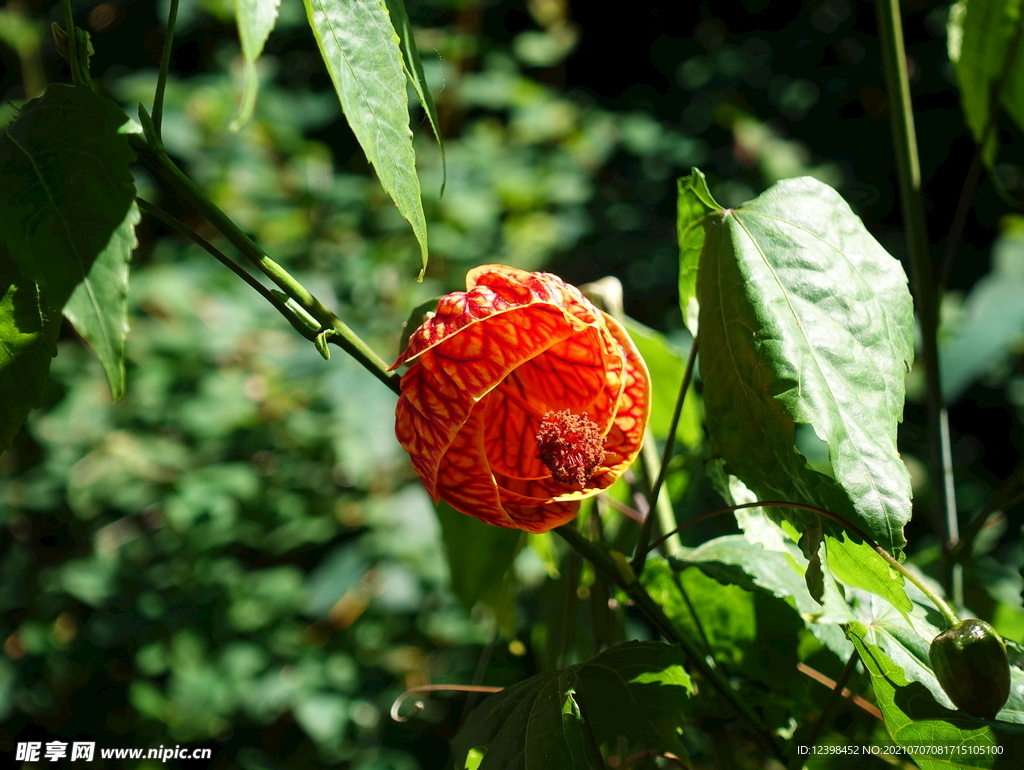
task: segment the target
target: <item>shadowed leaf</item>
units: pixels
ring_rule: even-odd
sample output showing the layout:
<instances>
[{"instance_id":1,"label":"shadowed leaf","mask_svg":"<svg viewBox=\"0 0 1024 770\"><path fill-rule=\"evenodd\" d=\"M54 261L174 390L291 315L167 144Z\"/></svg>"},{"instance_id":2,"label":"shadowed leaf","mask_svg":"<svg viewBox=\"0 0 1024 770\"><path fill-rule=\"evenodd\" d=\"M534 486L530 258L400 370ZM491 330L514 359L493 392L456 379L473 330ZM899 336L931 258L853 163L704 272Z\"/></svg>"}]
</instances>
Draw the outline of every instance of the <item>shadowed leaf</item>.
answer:
<instances>
[{"instance_id":1,"label":"shadowed leaf","mask_svg":"<svg viewBox=\"0 0 1024 770\"><path fill-rule=\"evenodd\" d=\"M114 104L87 88L56 84L48 87L42 97L28 102L0 137L0 208L8 213L0 219L0 238L7 243L11 259L29 279L37 282L55 306L61 308L124 223L135 196L134 182L129 166L133 156L126 139L119 131L129 118Z\"/></svg>"}]
</instances>

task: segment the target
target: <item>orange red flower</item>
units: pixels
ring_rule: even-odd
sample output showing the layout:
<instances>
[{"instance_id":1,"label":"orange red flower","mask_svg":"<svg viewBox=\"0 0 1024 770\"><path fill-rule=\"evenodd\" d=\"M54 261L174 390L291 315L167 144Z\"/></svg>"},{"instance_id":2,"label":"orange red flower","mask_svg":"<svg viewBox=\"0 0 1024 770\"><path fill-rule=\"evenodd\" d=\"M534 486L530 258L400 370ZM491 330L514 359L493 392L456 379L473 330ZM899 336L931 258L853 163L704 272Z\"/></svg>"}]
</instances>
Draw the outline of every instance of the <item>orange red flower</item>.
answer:
<instances>
[{"instance_id":1,"label":"orange red flower","mask_svg":"<svg viewBox=\"0 0 1024 770\"><path fill-rule=\"evenodd\" d=\"M412 334L406 349L391 368L411 364L401 379L401 392L396 411L396 433L433 500L445 499L453 508L497 526L543 532L574 519L581 499L597 494L614 483L638 456L649 414L650 383L645 364L622 326L592 305L579 290L550 273L528 272L500 265L484 265L468 272L467 289L441 298L436 312Z\"/></svg>"}]
</instances>

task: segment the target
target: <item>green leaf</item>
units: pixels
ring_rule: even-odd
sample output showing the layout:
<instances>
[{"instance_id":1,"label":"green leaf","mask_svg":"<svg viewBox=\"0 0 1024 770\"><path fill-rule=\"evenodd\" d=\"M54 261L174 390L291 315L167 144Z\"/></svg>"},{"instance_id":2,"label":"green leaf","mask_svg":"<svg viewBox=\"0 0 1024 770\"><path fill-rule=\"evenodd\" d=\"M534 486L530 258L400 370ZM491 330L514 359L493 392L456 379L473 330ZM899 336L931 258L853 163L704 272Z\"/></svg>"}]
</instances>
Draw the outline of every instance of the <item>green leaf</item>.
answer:
<instances>
[{"instance_id":1,"label":"green leaf","mask_svg":"<svg viewBox=\"0 0 1024 770\"><path fill-rule=\"evenodd\" d=\"M125 136L118 131L129 119L118 106L87 88L57 84L48 86L42 97L28 102L0 137L0 227L0 239L6 242L11 258L28 279L38 283L55 307L62 308L77 285L85 279L96 259L120 233L136 194L129 165L133 156Z\"/></svg>"},{"instance_id":2,"label":"green leaf","mask_svg":"<svg viewBox=\"0 0 1024 770\"><path fill-rule=\"evenodd\" d=\"M670 751L684 758L687 752L679 737L693 686L684 666L685 654L674 646L658 642L628 642L609 649L583 664L537 675L490 696L473 711L451 744L456 768L476 767L480 770L547 770L551 768L579 768L587 770L604 766L590 735L605 745L615 746L615 736L624 736L631 745L648 750Z\"/></svg>"},{"instance_id":3,"label":"green leaf","mask_svg":"<svg viewBox=\"0 0 1024 770\"><path fill-rule=\"evenodd\" d=\"M664 643L632 641L610 648L579 668L577 689L586 715L599 741L614 746L615 736L622 736L630 744L646 749L672 752L681 758L688 757L680 736L693 686L684 666L686 657L681 649Z\"/></svg>"},{"instance_id":4,"label":"green leaf","mask_svg":"<svg viewBox=\"0 0 1024 770\"><path fill-rule=\"evenodd\" d=\"M704 221L707 240L702 254L697 288L700 311L701 370L704 382L705 409L713 453L726 461L726 470L743 481L759 498L809 503L838 515L855 524L887 550L899 554L905 543L902 529L910 516L910 482L896 447L896 427L902 416L905 370L912 356L912 304L901 265L883 250L835 190L811 178L786 179L743 207ZM807 423L827 446L836 481L810 469L795 447L795 422ZM873 568L864 575L877 587L901 581ZM786 511L794 522L812 523L809 515Z\"/></svg>"},{"instance_id":5,"label":"green leaf","mask_svg":"<svg viewBox=\"0 0 1024 770\"><path fill-rule=\"evenodd\" d=\"M729 581L766 591L779 598L790 600L803 619L806 626L823 644L833 650L840 659L847 659L852 652L852 646L836 623L847 623L854 618L852 612L833 582L827 582L822 604L812 598L805 583L804 576L807 566L807 560L791 540L780 553L752 543L741 535L728 535L708 541L686 553L685 562L697 565L707 574L721 581ZM748 576L747 582L737 577L737 570Z\"/></svg>"},{"instance_id":6,"label":"green leaf","mask_svg":"<svg viewBox=\"0 0 1024 770\"><path fill-rule=\"evenodd\" d=\"M514 619L515 601L506 576L524 540L521 531L487 525L474 517L458 512L442 500L435 507L442 530L442 536L448 559L452 590L468 613L481 601L494 615L503 631L515 631L510 627Z\"/></svg>"},{"instance_id":7,"label":"green leaf","mask_svg":"<svg viewBox=\"0 0 1024 770\"><path fill-rule=\"evenodd\" d=\"M680 253L679 266L679 301L684 321L691 332L697 336L699 307L697 295L697 277L705 239L704 223L709 214L722 208L711 195L707 187L705 176L699 169L693 168L689 176L678 179L677 218L677 234Z\"/></svg>"},{"instance_id":8,"label":"green leaf","mask_svg":"<svg viewBox=\"0 0 1024 770\"><path fill-rule=\"evenodd\" d=\"M923 684L909 680L898 665L877 645L870 642L868 629L861 623L855 621L848 628L850 638L860 654L862 662L870 674L877 704L883 716L887 730L894 741L904 747L923 770L953 767L994 769L1017 767L1024 752L1024 733L1019 726L1001 722L985 722L958 711L952 711L938 704Z\"/></svg>"},{"instance_id":9,"label":"green leaf","mask_svg":"<svg viewBox=\"0 0 1024 770\"><path fill-rule=\"evenodd\" d=\"M372 163L385 190L394 201L403 217L411 224L421 250L421 280L427 263L427 234L410 128L404 64L398 38L383 0L304 0L308 18L349 123L368 159Z\"/></svg>"},{"instance_id":10,"label":"green leaf","mask_svg":"<svg viewBox=\"0 0 1024 770\"><path fill-rule=\"evenodd\" d=\"M651 379L652 389L650 427L656 437L663 440L667 438L679 391L686 367L686 356L663 335L628 317L624 320L626 329L648 367ZM691 387L685 398L677 429L676 440L685 446L693 448L703 440L702 413L697 392Z\"/></svg>"},{"instance_id":11,"label":"green leaf","mask_svg":"<svg viewBox=\"0 0 1024 770\"><path fill-rule=\"evenodd\" d=\"M125 343L129 329L127 301L128 293L129 264L132 252L137 245L135 227L140 219L140 212L133 202L124 221L111 238L105 249L99 254L85 279L76 287L64 308L64 313L76 330L88 343L103 367L111 392L112 399L116 401L123 397L125 392Z\"/></svg>"},{"instance_id":12,"label":"green leaf","mask_svg":"<svg viewBox=\"0 0 1024 770\"><path fill-rule=\"evenodd\" d=\"M280 0L235 0L235 11L243 58L245 63L243 97L237 113L230 126L231 131L237 131L251 119L256 101L258 86L256 63L262 53L266 41L276 24Z\"/></svg>"},{"instance_id":13,"label":"green leaf","mask_svg":"<svg viewBox=\"0 0 1024 770\"><path fill-rule=\"evenodd\" d=\"M964 115L977 143L984 139L992 111L991 98L993 90L1006 75L1001 91L1002 104L1008 115L1024 130L1024 42L1021 38L1021 0L972 0L955 4L950 13L949 46L950 59L954 62ZM983 157L988 166L994 163L998 148L996 131L990 131Z\"/></svg>"},{"instance_id":14,"label":"green leaf","mask_svg":"<svg viewBox=\"0 0 1024 770\"><path fill-rule=\"evenodd\" d=\"M441 195L443 196L446 183L446 161L444 144L441 136L437 111L426 79L418 49L415 43L414 33L403 0L385 0L397 34L407 75L427 116L441 153L442 173Z\"/></svg>"},{"instance_id":15,"label":"green leaf","mask_svg":"<svg viewBox=\"0 0 1024 770\"><path fill-rule=\"evenodd\" d=\"M4 244L0 241L0 394L0 450L8 449L30 410L41 405L52 357L56 354L56 341L60 328L60 316L34 282L25 278L9 259Z\"/></svg>"},{"instance_id":16,"label":"green leaf","mask_svg":"<svg viewBox=\"0 0 1024 770\"><path fill-rule=\"evenodd\" d=\"M476 767L480 770L546 770L550 768L589 770L602 765L595 749L588 738L575 691L578 682L577 667L537 675L488 697L471 712L464 726L451 742L456 768Z\"/></svg>"}]
</instances>

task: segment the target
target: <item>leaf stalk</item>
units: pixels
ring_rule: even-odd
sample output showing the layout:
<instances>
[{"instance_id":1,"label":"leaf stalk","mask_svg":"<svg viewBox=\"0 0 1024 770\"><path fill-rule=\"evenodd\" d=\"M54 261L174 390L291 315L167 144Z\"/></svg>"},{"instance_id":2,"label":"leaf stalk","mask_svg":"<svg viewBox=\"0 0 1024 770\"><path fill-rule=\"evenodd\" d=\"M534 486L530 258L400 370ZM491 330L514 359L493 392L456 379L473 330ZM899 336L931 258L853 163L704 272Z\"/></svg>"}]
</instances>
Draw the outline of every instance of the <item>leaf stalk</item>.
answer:
<instances>
[{"instance_id":1,"label":"leaf stalk","mask_svg":"<svg viewBox=\"0 0 1024 770\"><path fill-rule=\"evenodd\" d=\"M156 137L162 140L162 120L165 90L169 71L171 54L173 45L179 0L170 0L167 26L153 105L152 120Z\"/></svg>"},{"instance_id":2,"label":"leaf stalk","mask_svg":"<svg viewBox=\"0 0 1024 770\"><path fill-rule=\"evenodd\" d=\"M273 260L218 207L173 162L161 146L155 146L150 133L155 127L144 109L140 107L140 117L150 142L145 141L134 135L130 137L131 144L143 161L184 199L192 205L241 252L244 257L272 281L320 326L311 339L322 339L323 331L331 331L330 340L348 353L395 393L400 393L399 376L388 370L387 365L361 338L286 270Z\"/></svg>"},{"instance_id":3,"label":"leaf stalk","mask_svg":"<svg viewBox=\"0 0 1024 770\"><path fill-rule=\"evenodd\" d=\"M782 507L807 511L836 522L868 544L875 551L893 568L925 594L943 616L948 626L953 626L961 621L950 604L935 592L922 580L897 560L860 528L833 513L811 505L787 501L756 501L747 503L732 505L698 516L681 525L674 530L664 535L649 546L648 550L653 550L665 539L682 530L717 516L748 508L761 507Z\"/></svg>"},{"instance_id":4,"label":"leaf stalk","mask_svg":"<svg viewBox=\"0 0 1024 770\"><path fill-rule=\"evenodd\" d=\"M666 478L674 447L675 439L686 395L689 390L698 350L698 341L696 336L692 342L685 370L675 404L656 480L650 492L649 507L651 511L655 510ZM647 545L649 541L653 524L653 519L649 514L642 523L636 546L632 567L637 572L641 572L648 550Z\"/></svg>"},{"instance_id":5,"label":"leaf stalk","mask_svg":"<svg viewBox=\"0 0 1024 770\"><path fill-rule=\"evenodd\" d=\"M960 536L952 469L952 460L947 412L943 400L937 340L938 318L938 292L933 273L923 201L921 174L900 11L898 0L877 0L876 7L892 126L901 204L911 265L915 298L922 331L922 355L925 371L933 477L936 481L936 516L944 542L943 581L948 592L955 597L960 593L960 580L954 577L956 571L947 556Z\"/></svg>"}]
</instances>

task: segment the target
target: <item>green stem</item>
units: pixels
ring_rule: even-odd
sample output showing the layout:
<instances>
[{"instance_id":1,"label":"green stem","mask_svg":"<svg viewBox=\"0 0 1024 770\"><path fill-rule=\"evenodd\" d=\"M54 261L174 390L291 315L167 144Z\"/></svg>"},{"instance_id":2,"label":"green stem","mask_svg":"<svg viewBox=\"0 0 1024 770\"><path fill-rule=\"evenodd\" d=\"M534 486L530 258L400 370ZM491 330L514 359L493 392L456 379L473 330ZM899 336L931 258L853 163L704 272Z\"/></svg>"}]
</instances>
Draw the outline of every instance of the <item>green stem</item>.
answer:
<instances>
[{"instance_id":1,"label":"green stem","mask_svg":"<svg viewBox=\"0 0 1024 770\"><path fill-rule=\"evenodd\" d=\"M934 281L924 209L921 176L900 13L898 0L877 0L876 6L890 110L902 210L905 224L907 245L912 267L916 303L922 331L922 354L926 377L933 478L936 492L937 515L944 540L944 555L954 546L959 536L947 413L943 402L937 341L938 317L938 292ZM956 595L956 581L949 560L944 557L943 581L949 593Z\"/></svg>"},{"instance_id":2,"label":"green stem","mask_svg":"<svg viewBox=\"0 0 1024 770\"><path fill-rule=\"evenodd\" d=\"M572 524L560 526L554 530L578 553L589 561L608 580L626 592L640 611L665 638L678 645L686 652L702 675L749 725L767 749L781 760L782 754L773 737L756 714L750 708L729 686L715 669L710 666L701 653L684 634L679 631L637 579L626 561L618 562L584 536Z\"/></svg>"},{"instance_id":3,"label":"green stem","mask_svg":"<svg viewBox=\"0 0 1024 770\"><path fill-rule=\"evenodd\" d=\"M72 5L70 0L62 0L62 4L65 20L65 25L68 37L68 61L70 66L72 77L72 81L77 85L83 85L84 83L81 70L79 52L79 42L76 28L73 19L73 12Z\"/></svg>"},{"instance_id":4,"label":"green stem","mask_svg":"<svg viewBox=\"0 0 1024 770\"><path fill-rule=\"evenodd\" d=\"M244 281L272 305L298 332L311 341L315 339L317 332L295 314L282 300L234 261L185 224L139 197L137 201L139 208L191 240L214 257Z\"/></svg>"},{"instance_id":5,"label":"green stem","mask_svg":"<svg viewBox=\"0 0 1024 770\"><path fill-rule=\"evenodd\" d=\"M162 119L164 99L167 79L169 71L171 54L173 48L173 44L179 0L170 0L168 19L157 84L154 99L152 117L156 138L162 142Z\"/></svg>"},{"instance_id":6,"label":"green stem","mask_svg":"<svg viewBox=\"0 0 1024 770\"><path fill-rule=\"evenodd\" d=\"M756 501L725 507L696 517L681 525L650 545L648 550L653 550L666 538L682 530L717 516L748 508L761 507L779 507L804 510L834 521L864 541L884 559L889 565L924 593L933 603L943 616L949 626L961 622L952 607L940 596L933 591L930 587L898 561L861 529L837 515L812 505L786 501Z\"/></svg>"},{"instance_id":7,"label":"green stem","mask_svg":"<svg viewBox=\"0 0 1024 770\"><path fill-rule=\"evenodd\" d=\"M653 524L653 518L650 513L659 501L660 492L665 482L683 406L692 378L698 347L697 339L693 338L684 374L677 397L656 480L650 493L649 514L643 521L636 546L632 567L638 574L642 569Z\"/></svg>"},{"instance_id":8,"label":"green stem","mask_svg":"<svg viewBox=\"0 0 1024 770\"><path fill-rule=\"evenodd\" d=\"M400 393L399 376L387 370L387 364L351 329L281 266L269 257L176 166L162 149L156 148L135 135L129 137L133 147L146 165L167 182L179 195L193 206L242 253L245 258L268 277L289 297L320 324L321 332L331 332L330 340L347 352L382 382L396 393ZM139 115L148 134L152 133L152 121L141 107Z\"/></svg>"}]
</instances>

